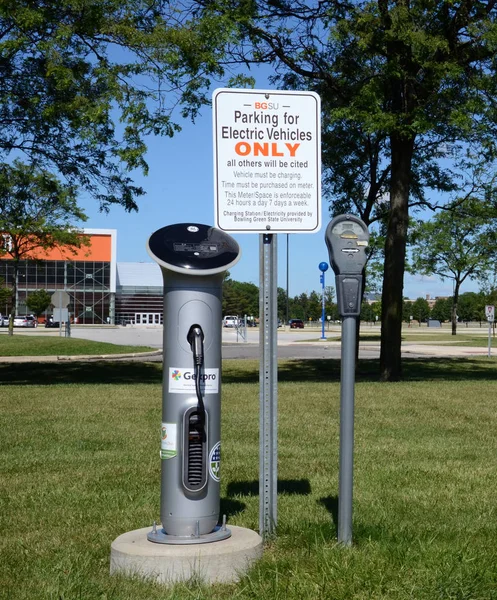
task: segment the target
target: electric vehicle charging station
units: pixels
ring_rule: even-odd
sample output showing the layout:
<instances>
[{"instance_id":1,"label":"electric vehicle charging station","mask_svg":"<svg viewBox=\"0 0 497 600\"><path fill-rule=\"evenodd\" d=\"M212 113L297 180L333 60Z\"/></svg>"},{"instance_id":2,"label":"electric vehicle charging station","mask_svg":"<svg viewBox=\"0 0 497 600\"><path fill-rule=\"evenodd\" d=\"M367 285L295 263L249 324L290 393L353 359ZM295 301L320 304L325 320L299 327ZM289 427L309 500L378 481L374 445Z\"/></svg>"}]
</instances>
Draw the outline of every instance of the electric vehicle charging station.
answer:
<instances>
[{"instance_id":1,"label":"electric vehicle charging station","mask_svg":"<svg viewBox=\"0 0 497 600\"><path fill-rule=\"evenodd\" d=\"M148 541L165 544L196 544L222 540L230 537L231 533L224 523L219 528L220 484L221 335L222 312L222 284L225 271L237 263L240 257L240 247L232 237L218 229L197 223L187 223L166 226L152 234L147 243L147 251L161 268L164 280L163 375L162 428L160 455L161 463L161 531L155 527L147 536Z\"/></svg>"},{"instance_id":2,"label":"electric vehicle charging station","mask_svg":"<svg viewBox=\"0 0 497 600\"><path fill-rule=\"evenodd\" d=\"M339 490L338 523L338 542L351 546L352 540L353 457L354 435L354 398L357 319L360 315L363 278L363 272L367 258L366 251L369 241L369 233L365 224L358 217L346 214L335 217L329 224L326 230L325 237L331 264L336 276L337 303L342 320L340 414Z\"/></svg>"}]
</instances>

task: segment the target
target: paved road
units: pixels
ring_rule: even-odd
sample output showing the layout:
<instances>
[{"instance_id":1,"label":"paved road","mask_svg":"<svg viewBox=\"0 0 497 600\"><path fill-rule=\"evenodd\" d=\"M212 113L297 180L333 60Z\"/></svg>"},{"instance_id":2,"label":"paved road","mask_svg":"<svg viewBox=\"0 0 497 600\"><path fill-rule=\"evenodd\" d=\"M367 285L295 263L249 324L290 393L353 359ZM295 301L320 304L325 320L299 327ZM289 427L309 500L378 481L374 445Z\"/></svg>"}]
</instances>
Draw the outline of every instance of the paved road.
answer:
<instances>
[{"instance_id":1,"label":"paved road","mask_svg":"<svg viewBox=\"0 0 497 600\"><path fill-rule=\"evenodd\" d=\"M320 340L321 332L316 330L278 330L278 358L296 359L339 358L341 352L339 339L340 333L340 327L336 326L326 333L328 339L324 341ZM73 329L74 337L121 344L144 345L156 348L162 348L162 327L128 327L77 328ZM222 352L223 358L259 358L259 329L248 329L246 343L233 329L223 328L223 341ZM402 347L402 355L408 357L486 355L488 351L485 347L474 348L470 347L447 346L423 343L420 335L420 343L412 342L404 343ZM360 345L359 358L370 359L379 358L380 348L379 342L365 342Z\"/></svg>"},{"instance_id":2,"label":"paved road","mask_svg":"<svg viewBox=\"0 0 497 600\"><path fill-rule=\"evenodd\" d=\"M326 333L329 338L325 341L320 340L321 331L313 330L278 330L278 358L301 359L340 358L339 327L335 328ZM135 326L119 327L103 327L72 327L72 336L76 338L108 342L121 345L147 346L162 349L162 326L139 327ZM234 330L224 328L223 333L223 343L222 350L223 358L255 359L259 358L259 329L249 329L246 342ZM420 343L410 342L402 345L402 354L409 357L486 355L488 351L486 347L473 348L469 347L447 346L423 343L420 335ZM359 358L374 359L379 357L379 342L366 342L360 344ZM31 330L16 330L16 332L29 335L44 335L59 336L58 330L39 328ZM0 334L7 334L6 328L1 328ZM159 355L155 360L161 360Z\"/></svg>"}]
</instances>

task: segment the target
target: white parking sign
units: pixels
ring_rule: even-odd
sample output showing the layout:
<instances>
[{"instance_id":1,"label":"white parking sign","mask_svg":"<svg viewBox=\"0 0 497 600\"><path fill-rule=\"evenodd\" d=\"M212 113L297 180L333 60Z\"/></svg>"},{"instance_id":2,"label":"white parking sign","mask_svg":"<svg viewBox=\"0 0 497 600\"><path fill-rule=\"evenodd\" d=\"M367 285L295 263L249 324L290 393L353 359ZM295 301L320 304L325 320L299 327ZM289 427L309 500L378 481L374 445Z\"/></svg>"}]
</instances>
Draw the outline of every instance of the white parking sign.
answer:
<instances>
[{"instance_id":1,"label":"white parking sign","mask_svg":"<svg viewBox=\"0 0 497 600\"><path fill-rule=\"evenodd\" d=\"M215 213L215 226L225 231L241 233L315 233L321 228L321 190L320 97L313 92L295 91L232 89L217 89L213 96Z\"/></svg>"},{"instance_id":2,"label":"white parking sign","mask_svg":"<svg viewBox=\"0 0 497 600\"><path fill-rule=\"evenodd\" d=\"M485 307L485 311L486 317L489 322L493 322L494 320L495 313L495 309L494 305L486 305Z\"/></svg>"}]
</instances>

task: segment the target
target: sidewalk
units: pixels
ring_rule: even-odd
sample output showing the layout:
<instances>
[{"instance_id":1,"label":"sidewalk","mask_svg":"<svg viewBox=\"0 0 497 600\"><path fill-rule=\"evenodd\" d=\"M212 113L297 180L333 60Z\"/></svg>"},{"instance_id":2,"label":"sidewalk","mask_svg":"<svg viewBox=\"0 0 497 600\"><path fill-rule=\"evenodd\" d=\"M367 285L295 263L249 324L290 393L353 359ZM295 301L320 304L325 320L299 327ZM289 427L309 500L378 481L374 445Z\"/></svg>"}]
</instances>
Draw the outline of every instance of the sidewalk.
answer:
<instances>
[{"instance_id":1,"label":"sidewalk","mask_svg":"<svg viewBox=\"0 0 497 600\"><path fill-rule=\"evenodd\" d=\"M58 355L46 356L0 356L0 363L28 363L35 362L39 363L70 362L85 362L121 360L141 358L162 357L162 350L156 350L154 351L137 353L119 354L87 355L80 355L62 356Z\"/></svg>"}]
</instances>

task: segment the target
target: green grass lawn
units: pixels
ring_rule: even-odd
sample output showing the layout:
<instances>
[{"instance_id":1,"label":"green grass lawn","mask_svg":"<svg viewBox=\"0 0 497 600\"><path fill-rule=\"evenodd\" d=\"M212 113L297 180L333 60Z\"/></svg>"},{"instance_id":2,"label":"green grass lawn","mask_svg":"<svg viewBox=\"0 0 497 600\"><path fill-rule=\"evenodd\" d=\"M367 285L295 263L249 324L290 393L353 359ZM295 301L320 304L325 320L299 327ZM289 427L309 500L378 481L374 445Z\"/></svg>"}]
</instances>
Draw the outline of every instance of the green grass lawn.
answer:
<instances>
[{"instance_id":1,"label":"green grass lawn","mask_svg":"<svg viewBox=\"0 0 497 600\"><path fill-rule=\"evenodd\" d=\"M460 328L456 336L452 336L450 329L434 331L435 330L413 328L412 330L408 329L403 329L402 334L402 343L429 344L476 347L488 347L488 329L483 329L477 334L474 330L467 332L464 328ZM379 330L370 329L366 326L361 326L360 337L361 343L374 342L379 345L381 339L381 335ZM326 333L327 339L321 343L332 342L340 342L341 338L340 331ZM317 337L311 338L307 337L300 342L314 342L319 341ZM491 344L492 348L497 347L497 338L492 336Z\"/></svg>"},{"instance_id":2,"label":"green grass lawn","mask_svg":"<svg viewBox=\"0 0 497 600\"><path fill-rule=\"evenodd\" d=\"M68 356L85 355L120 354L144 352L154 350L154 348L138 346L125 346L102 342L98 342L73 338L60 337L52 335L24 335L16 333L12 336L4 335L0 335L0 356L51 356L63 355Z\"/></svg>"},{"instance_id":3,"label":"green grass lawn","mask_svg":"<svg viewBox=\"0 0 497 600\"><path fill-rule=\"evenodd\" d=\"M497 372L493 359L404 360L405 382L378 384L376 361L359 361L356 394L353 548L347 549L336 546L339 410L339 363L335 361L283 361L279 367L279 461L278 536L265 547L264 557L239 584L206 587L194 582L167 588L151 583L109 575L110 543L121 533L150 525L159 515L160 475L161 367L151 363L29 365L0 365L0 406L2 429L0 440L0 598L26 600L70 600L247 599L288 600L341 599L486 600L497 599L497 451ZM223 369L222 509L228 516L228 523L258 529L258 364L254 361L225 361Z\"/></svg>"}]
</instances>

